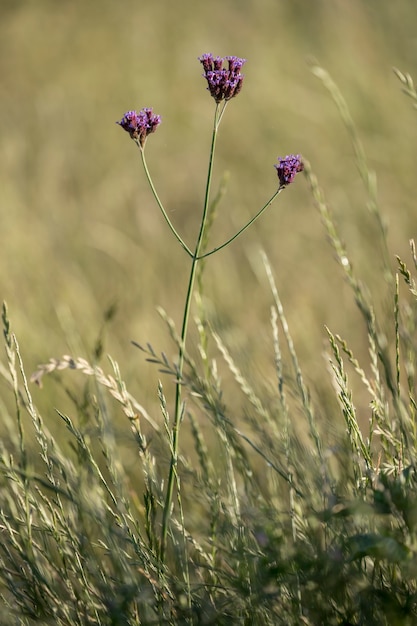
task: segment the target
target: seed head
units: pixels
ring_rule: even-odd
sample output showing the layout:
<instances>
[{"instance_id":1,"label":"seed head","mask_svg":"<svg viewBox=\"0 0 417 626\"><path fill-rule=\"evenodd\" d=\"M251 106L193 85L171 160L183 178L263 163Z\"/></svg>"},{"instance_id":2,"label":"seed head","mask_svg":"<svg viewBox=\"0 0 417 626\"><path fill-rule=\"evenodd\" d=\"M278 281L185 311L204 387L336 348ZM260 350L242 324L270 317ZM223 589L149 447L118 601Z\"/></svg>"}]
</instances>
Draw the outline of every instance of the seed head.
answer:
<instances>
[{"instance_id":1,"label":"seed head","mask_svg":"<svg viewBox=\"0 0 417 626\"><path fill-rule=\"evenodd\" d=\"M240 71L246 60L235 56L230 56L223 58L219 56L215 57L210 53L205 53L198 60L202 63L204 70L203 76L207 79L208 89L217 104L224 100L227 101L234 97L240 92L242 85L244 76ZM224 60L228 62L228 67L223 67Z\"/></svg>"}]
</instances>

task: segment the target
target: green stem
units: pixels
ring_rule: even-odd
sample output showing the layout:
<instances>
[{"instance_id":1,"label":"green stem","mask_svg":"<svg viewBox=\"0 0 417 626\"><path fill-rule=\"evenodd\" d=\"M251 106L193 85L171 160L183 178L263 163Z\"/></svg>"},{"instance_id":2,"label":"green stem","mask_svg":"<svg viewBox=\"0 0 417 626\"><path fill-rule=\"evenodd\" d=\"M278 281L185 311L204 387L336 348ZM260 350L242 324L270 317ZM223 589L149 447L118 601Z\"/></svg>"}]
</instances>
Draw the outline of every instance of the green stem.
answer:
<instances>
[{"instance_id":1,"label":"green stem","mask_svg":"<svg viewBox=\"0 0 417 626\"><path fill-rule=\"evenodd\" d=\"M168 529L168 522L171 510L175 479L177 474L178 450L180 425L183 413L183 409L181 401L182 381L186 340L191 307L193 290L199 258L199 254L203 238L207 217L209 202L214 156L217 133L221 117L224 111L224 106L221 112L219 112L219 106L217 103L215 111L211 146L206 187L203 211L200 228L194 253L192 256L192 261L185 303L178 358L178 369L176 385L175 406L171 445L171 458L162 522L160 549L160 562L163 563L165 558L166 544L166 540Z\"/></svg>"},{"instance_id":2,"label":"green stem","mask_svg":"<svg viewBox=\"0 0 417 626\"><path fill-rule=\"evenodd\" d=\"M146 163L144 147L141 147L139 143L138 144L140 151L141 157L146 176L156 201L171 231L184 249L190 257L194 257L192 252L185 243L174 227L166 212L158 195L155 188Z\"/></svg>"},{"instance_id":3,"label":"green stem","mask_svg":"<svg viewBox=\"0 0 417 626\"><path fill-rule=\"evenodd\" d=\"M256 221L267 208L271 205L274 200L278 195L284 188L282 185L278 189L263 207L259 210L257 214L246 223L235 235L219 246L204 254L198 257L198 260L203 259L211 255L220 250L228 245L233 241Z\"/></svg>"}]
</instances>

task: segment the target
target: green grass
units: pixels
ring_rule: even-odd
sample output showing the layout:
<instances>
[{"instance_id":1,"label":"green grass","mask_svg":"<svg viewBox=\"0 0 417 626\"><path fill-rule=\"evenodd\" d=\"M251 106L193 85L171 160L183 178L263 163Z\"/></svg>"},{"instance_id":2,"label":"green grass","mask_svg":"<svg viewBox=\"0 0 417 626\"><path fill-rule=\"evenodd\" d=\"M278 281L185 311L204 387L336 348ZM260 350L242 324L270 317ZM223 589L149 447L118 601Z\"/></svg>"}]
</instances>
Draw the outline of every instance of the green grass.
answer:
<instances>
[{"instance_id":1,"label":"green grass","mask_svg":"<svg viewBox=\"0 0 417 626\"><path fill-rule=\"evenodd\" d=\"M165 505L164 478L172 444L170 419L162 382L158 392L164 426L156 425L124 386L118 365L110 359L107 373L83 359L67 357L50 361L32 377L38 385L57 370L75 370L94 383L74 402L77 419L56 411L66 428L70 452L65 452L48 430L32 401L16 338L11 331L6 306L3 310L4 335L9 373L2 372L15 394L16 422L7 424L9 438L2 443L0 461L2 486L0 574L2 586L4 623L78 624L228 624L414 624L417 615L416 576L416 411L413 369L417 353L412 331L415 323L417 258L412 244L413 272L400 259L395 281L386 286L392 297L393 345L383 345L378 322L340 247L337 231L310 170L306 173L325 217L325 227L349 277L367 332L370 362L362 367L342 338L329 331L328 357L322 363L323 374L332 379L338 407L329 416L327 404L312 401L302 372L269 261L263 257L271 292L271 360L275 358L276 386L274 397L259 397L218 335L199 319L201 359L196 363L186 354L183 387L188 399L184 425L192 435L193 449L181 450L176 477L177 494L169 523L167 550L162 564L160 560L160 525ZM215 361L207 361L205 345L212 340L232 373L246 407L238 419L229 410ZM118 408L129 420L136 453L135 466L127 473L111 420ZM370 399L370 425L361 431L346 370L358 376ZM148 347L143 349L168 377L177 377L177 365Z\"/></svg>"},{"instance_id":2,"label":"green grass","mask_svg":"<svg viewBox=\"0 0 417 626\"><path fill-rule=\"evenodd\" d=\"M1 104L0 184L3 190L1 278L5 302L2 315L5 356L0 364L2 436L0 448L0 622L7 624L339 624L413 624L417 622L416 389L417 261L413 230L415 105L412 2L381 3L377 12L357 1L338 9L319 3L313 8L264 0L260 3L214 3L217 27L193 14L188 3L141 7L134 2L62 5L59 12L51 2L3 5L0 24L5 96ZM164 121L147 146L147 163L169 218L192 251L202 212L211 109L196 57L206 50L248 57L244 89L228 107L218 139L211 206L202 245L208 251L234 235L276 190L276 154L302 152L306 169L253 226L227 248L199 262L185 347L180 335L190 261L171 236L148 189L138 155L114 123L126 109L152 105Z\"/></svg>"}]
</instances>

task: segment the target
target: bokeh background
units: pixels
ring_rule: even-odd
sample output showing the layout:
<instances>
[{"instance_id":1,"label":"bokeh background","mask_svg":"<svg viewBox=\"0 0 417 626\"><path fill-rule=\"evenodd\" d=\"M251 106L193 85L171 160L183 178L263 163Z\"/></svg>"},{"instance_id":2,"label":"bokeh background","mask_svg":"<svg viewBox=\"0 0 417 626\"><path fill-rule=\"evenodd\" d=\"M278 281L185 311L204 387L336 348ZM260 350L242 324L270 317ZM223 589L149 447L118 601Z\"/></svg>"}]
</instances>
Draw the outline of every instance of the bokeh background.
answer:
<instances>
[{"instance_id":1,"label":"bokeh background","mask_svg":"<svg viewBox=\"0 0 417 626\"><path fill-rule=\"evenodd\" d=\"M331 206L359 277L366 282L381 308L393 306L378 278L382 265L378 226L366 207L367 196L354 162L352 146L333 101L309 68L312 60L327 69L345 96L365 148L370 168L377 172L380 209L388 225L388 243L394 268L396 253L408 260L408 240L417 235L416 207L417 115L392 70L393 65L417 78L417 5L415 0L215 0L211 2L169 1L2 0L0 4L0 298L6 301L29 375L42 362L66 353L91 359L99 336L105 349L118 361L129 389L145 406L155 406L158 372L131 343L132 339L174 356L176 351L155 308L161 305L180 326L190 261L169 233L146 183L136 146L116 124L126 110L152 106L164 122L147 144L147 159L156 187L175 226L190 245L194 242L201 213L214 104L206 91L198 56L205 52L246 57L245 80L241 95L228 106L219 137L213 189L226 171L230 181L210 238L213 245L221 243L249 219L274 192L278 183L273 165L280 154L301 153L310 161ZM269 255L306 380L318 397L326 393L324 347L326 343L325 324L348 340L355 352L367 362L366 330L331 250L305 180L300 176L263 217L233 245L208 260L205 272L205 303L210 320L255 386L275 385L269 318L271 301L260 256L261 248ZM65 410L65 396L60 386L48 380L43 390L32 389L37 404L53 423L55 405ZM118 309L109 324L103 318L112 305ZM82 374L63 372L66 383L77 378ZM2 382L3 409L10 398Z\"/></svg>"}]
</instances>

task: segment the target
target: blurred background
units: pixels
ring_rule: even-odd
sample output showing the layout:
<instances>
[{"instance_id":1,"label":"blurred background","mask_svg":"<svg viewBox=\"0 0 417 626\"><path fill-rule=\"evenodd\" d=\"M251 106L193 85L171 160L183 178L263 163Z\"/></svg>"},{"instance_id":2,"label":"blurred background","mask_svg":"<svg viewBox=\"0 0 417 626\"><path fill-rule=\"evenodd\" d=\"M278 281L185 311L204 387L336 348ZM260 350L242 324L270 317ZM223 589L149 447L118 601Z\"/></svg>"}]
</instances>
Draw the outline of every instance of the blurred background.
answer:
<instances>
[{"instance_id":1,"label":"blurred background","mask_svg":"<svg viewBox=\"0 0 417 626\"><path fill-rule=\"evenodd\" d=\"M409 261L408 239L417 235L415 210L416 113L393 72L393 65L417 78L417 5L415 0L332 0L215 0L211 2L169 1L2 0L0 7L0 235L0 297L7 302L14 331L19 340L28 375L41 363L66 353L93 359L97 339L118 362L129 390L147 407L155 406L158 372L130 342L148 343L174 357L176 350L155 308L161 305L180 327L190 262L169 232L146 183L137 148L115 122L128 110L150 106L164 121L147 143L147 161L159 194L175 226L192 248L201 215L214 105L207 91L197 57L206 52L247 58L242 94L230 103L221 126L214 176L214 192L226 171L230 180L210 237L213 247L233 235L266 201L278 186L274 164L279 156L298 152L309 160L336 218L358 276L366 283L382 309L394 307L378 277L382 266L378 226L366 207L367 195L355 165L352 146L333 101L309 68L312 60L327 69L344 94L364 145L370 169L377 171L380 209L388 225L388 244L394 269L396 253ZM326 344L325 324L343 336L367 365L366 330L331 250L304 177L300 175L255 225L230 247L209 259L205 271L205 304L209 319L255 386L275 385L269 316L272 301L260 255L261 248L269 256L306 380L317 395L326 394L324 349ZM32 387L36 403L54 421L53 406L66 410L62 389L48 379L42 391ZM83 375L64 371L65 384L80 379ZM115 307L115 316L105 323L108 307ZM10 402L5 391L1 404ZM111 371L103 356L102 366Z\"/></svg>"}]
</instances>

